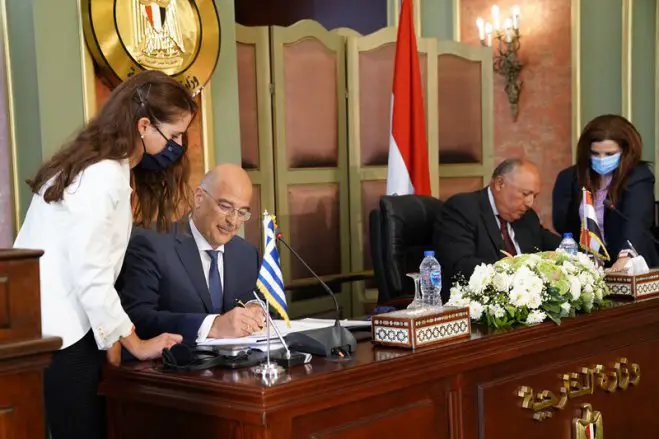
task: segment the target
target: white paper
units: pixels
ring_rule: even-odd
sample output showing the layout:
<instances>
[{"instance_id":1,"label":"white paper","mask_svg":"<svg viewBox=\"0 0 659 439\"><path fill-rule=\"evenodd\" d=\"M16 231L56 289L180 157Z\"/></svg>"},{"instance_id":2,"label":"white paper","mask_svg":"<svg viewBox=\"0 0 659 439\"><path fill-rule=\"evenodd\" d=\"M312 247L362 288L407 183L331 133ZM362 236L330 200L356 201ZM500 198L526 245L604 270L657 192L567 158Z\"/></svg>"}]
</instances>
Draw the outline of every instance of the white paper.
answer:
<instances>
[{"instance_id":1,"label":"white paper","mask_svg":"<svg viewBox=\"0 0 659 439\"><path fill-rule=\"evenodd\" d=\"M249 336L238 338L207 339L197 344L202 345L221 346L234 345L248 346L254 349L258 349L265 350L267 345L266 328L262 328L264 329ZM334 319L320 319L308 318L306 319L290 321L290 327L287 326L285 321L281 320L273 320L282 337L284 337L290 333L333 326L335 321ZM349 328L360 327L371 327L371 321L353 320L340 320L341 326ZM270 341L272 350L284 347L283 346L273 328L271 328Z\"/></svg>"}]
</instances>

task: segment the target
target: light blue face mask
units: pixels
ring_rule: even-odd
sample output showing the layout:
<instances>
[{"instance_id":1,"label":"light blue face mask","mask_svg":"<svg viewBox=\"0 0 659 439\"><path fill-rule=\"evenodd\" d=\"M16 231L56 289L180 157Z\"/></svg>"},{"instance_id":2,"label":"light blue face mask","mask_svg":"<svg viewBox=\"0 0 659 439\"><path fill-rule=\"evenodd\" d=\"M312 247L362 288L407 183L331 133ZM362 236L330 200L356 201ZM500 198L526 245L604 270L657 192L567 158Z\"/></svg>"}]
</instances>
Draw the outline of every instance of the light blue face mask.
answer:
<instances>
[{"instance_id":1,"label":"light blue face mask","mask_svg":"<svg viewBox=\"0 0 659 439\"><path fill-rule=\"evenodd\" d=\"M620 163L621 153L617 153L611 156L599 157L591 157L591 165L593 170L597 173L602 176L607 175L611 173L617 169Z\"/></svg>"}]
</instances>

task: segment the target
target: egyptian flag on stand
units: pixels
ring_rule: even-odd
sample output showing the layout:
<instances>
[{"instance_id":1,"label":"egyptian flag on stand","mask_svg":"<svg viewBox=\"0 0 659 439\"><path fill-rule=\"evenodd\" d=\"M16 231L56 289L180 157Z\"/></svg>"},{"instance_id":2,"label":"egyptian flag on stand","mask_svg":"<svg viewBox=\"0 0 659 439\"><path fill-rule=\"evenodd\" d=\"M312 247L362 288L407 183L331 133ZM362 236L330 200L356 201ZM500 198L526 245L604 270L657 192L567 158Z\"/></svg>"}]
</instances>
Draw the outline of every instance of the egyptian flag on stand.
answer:
<instances>
[{"instance_id":1,"label":"egyptian flag on stand","mask_svg":"<svg viewBox=\"0 0 659 439\"><path fill-rule=\"evenodd\" d=\"M602 260L609 261L610 257L607 250L604 245L603 237L598 223L591 192L582 187L583 212L581 233L580 240L580 246L590 253Z\"/></svg>"},{"instance_id":2,"label":"egyptian flag on stand","mask_svg":"<svg viewBox=\"0 0 659 439\"><path fill-rule=\"evenodd\" d=\"M387 183L387 194L407 195L405 194L431 195L428 156L428 149L424 105L418 54L414 26L412 0L402 0L397 36L392 97L391 102L391 120Z\"/></svg>"},{"instance_id":3,"label":"egyptian flag on stand","mask_svg":"<svg viewBox=\"0 0 659 439\"><path fill-rule=\"evenodd\" d=\"M585 429L585 435L587 439L596 439L596 427L594 423L591 423L584 427Z\"/></svg>"}]
</instances>

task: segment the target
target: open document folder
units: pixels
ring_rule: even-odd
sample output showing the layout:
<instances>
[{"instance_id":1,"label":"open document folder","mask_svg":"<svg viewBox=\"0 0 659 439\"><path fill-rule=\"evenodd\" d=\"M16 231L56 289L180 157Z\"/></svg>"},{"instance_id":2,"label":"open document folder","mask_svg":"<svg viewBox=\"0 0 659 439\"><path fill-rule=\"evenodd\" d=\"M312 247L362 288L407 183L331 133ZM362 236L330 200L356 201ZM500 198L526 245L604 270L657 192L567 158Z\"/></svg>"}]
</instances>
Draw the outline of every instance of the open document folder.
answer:
<instances>
[{"instance_id":1,"label":"open document folder","mask_svg":"<svg viewBox=\"0 0 659 439\"><path fill-rule=\"evenodd\" d=\"M208 339L198 343L198 345L216 346L237 345L247 346L256 349L265 350L267 345L266 328L260 331L246 337L236 338ZM274 322L283 338L290 333L326 327L334 325L335 319L321 319L308 318L300 320L292 320L289 328L283 320L274 320ZM341 326L348 328L366 328L371 326L371 321L353 320L340 320ZM283 347L273 328L271 328L270 339L270 349L275 350Z\"/></svg>"}]
</instances>

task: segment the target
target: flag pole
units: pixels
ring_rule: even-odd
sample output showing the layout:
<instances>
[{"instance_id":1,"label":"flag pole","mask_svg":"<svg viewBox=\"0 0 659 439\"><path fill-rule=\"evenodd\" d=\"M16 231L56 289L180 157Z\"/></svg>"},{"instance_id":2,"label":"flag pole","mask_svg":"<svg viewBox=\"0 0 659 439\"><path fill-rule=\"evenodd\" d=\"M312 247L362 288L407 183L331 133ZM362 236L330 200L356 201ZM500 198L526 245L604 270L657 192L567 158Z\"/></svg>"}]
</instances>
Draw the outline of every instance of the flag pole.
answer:
<instances>
[{"instance_id":1,"label":"flag pole","mask_svg":"<svg viewBox=\"0 0 659 439\"><path fill-rule=\"evenodd\" d=\"M261 377L261 380L264 385L269 386L275 383L279 377L283 374L284 370L282 367L275 363L271 362L270 354L271 342L271 335L270 302L266 296L265 304L266 316L266 362L257 366L254 370L255 374ZM264 210L264 227L263 231L264 239L264 251L268 244L268 234L266 228L266 223L270 215L267 210ZM260 282L260 277L258 282Z\"/></svg>"},{"instance_id":2,"label":"flag pole","mask_svg":"<svg viewBox=\"0 0 659 439\"><path fill-rule=\"evenodd\" d=\"M271 366L270 357L270 319L266 319L266 328L267 346L266 350L267 350L267 357L266 363L269 367ZM266 300L266 313L269 317L270 313L269 306L269 301Z\"/></svg>"},{"instance_id":3,"label":"flag pole","mask_svg":"<svg viewBox=\"0 0 659 439\"><path fill-rule=\"evenodd\" d=\"M586 189L582 185L582 219L580 237L580 241L583 241L584 246L587 254L590 254L595 260L595 256L592 252L590 248L590 242L589 238L587 234L586 223L586 214L587 216L586 207Z\"/></svg>"}]
</instances>

